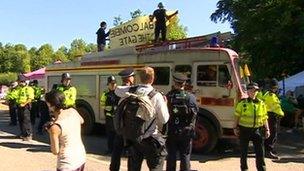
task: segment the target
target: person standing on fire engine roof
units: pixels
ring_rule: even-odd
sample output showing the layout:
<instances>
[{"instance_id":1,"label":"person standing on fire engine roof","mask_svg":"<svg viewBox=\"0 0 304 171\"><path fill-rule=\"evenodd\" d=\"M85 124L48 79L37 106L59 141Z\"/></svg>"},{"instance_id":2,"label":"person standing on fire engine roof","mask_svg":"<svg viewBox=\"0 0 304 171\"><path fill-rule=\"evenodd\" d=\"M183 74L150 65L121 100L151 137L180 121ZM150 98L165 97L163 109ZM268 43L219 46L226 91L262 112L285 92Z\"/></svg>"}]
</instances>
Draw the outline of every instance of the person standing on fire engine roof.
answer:
<instances>
[{"instance_id":1,"label":"person standing on fire engine roof","mask_svg":"<svg viewBox=\"0 0 304 171\"><path fill-rule=\"evenodd\" d=\"M284 113L282 110L280 101L277 95L276 94L278 90L278 82L275 78L270 81L270 90L265 93L262 97L266 105L268 114L268 122L270 130L270 137L265 140L265 149L266 157L273 159L279 159L279 157L275 151L274 148L277 138L277 131L280 118L284 117Z\"/></svg>"},{"instance_id":2,"label":"person standing on fire engine roof","mask_svg":"<svg viewBox=\"0 0 304 171\"><path fill-rule=\"evenodd\" d=\"M168 154L166 171L176 171L176 153L180 153L180 170L184 170L186 171L190 170L190 158L192 146L192 140L194 136L195 130L195 125L198 107L195 96L184 89L187 81L188 80L187 76L181 73L177 73L173 75L174 85L173 89L166 95L168 103L168 107L170 115L168 123L168 129L167 146Z\"/></svg>"},{"instance_id":3,"label":"person standing on fire engine roof","mask_svg":"<svg viewBox=\"0 0 304 171\"><path fill-rule=\"evenodd\" d=\"M166 41L166 35L167 29L166 24L166 20L168 20L175 15L178 14L178 10L174 13L170 15L167 15L166 13L166 9L164 9L164 6L161 1L158 5L158 9L156 9L153 13L153 15L150 15L150 21L152 22L155 16L156 20L155 25L155 37L154 41L157 42L158 42L159 38L160 31L161 32L162 40L162 41Z\"/></svg>"},{"instance_id":4,"label":"person standing on fire engine roof","mask_svg":"<svg viewBox=\"0 0 304 171\"><path fill-rule=\"evenodd\" d=\"M106 22L102 21L100 24L100 27L96 33L97 35L97 45L98 51L103 51L105 47L107 38L109 36L110 32L109 30L106 34L105 30L107 26Z\"/></svg>"},{"instance_id":5,"label":"person standing on fire engine roof","mask_svg":"<svg viewBox=\"0 0 304 171\"><path fill-rule=\"evenodd\" d=\"M120 169L120 160L122 155L124 151L124 140L121 134L116 134L114 140L113 150L112 153L111 158L110 171L119 171ZM134 75L135 77L135 73L133 69L134 68L126 68L118 73L122 80L122 86L130 86L134 84L135 80ZM128 156L128 170L131 170L131 162Z\"/></svg>"},{"instance_id":6,"label":"person standing on fire engine roof","mask_svg":"<svg viewBox=\"0 0 304 171\"><path fill-rule=\"evenodd\" d=\"M30 113L32 100L34 99L34 90L30 87L28 86L26 82L27 80L25 76L23 75L19 75L18 78L19 83L19 87L17 95L16 101L18 108L18 115L19 123L21 131L21 137L24 141L28 141L32 140L32 128L30 118Z\"/></svg>"},{"instance_id":7,"label":"person standing on fire engine roof","mask_svg":"<svg viewBox=\"0 0 304 171\"><path fill-rule=\"evenodd\" d=\"M119 97L115 95L114 91L116 87L116 80L114 76L109 76L107 79L107 83L108 89L103 92L101 96L100 101L101 106L104 110L104 112L106 119L106 130L108 141L107 140L108 149L106 153L108 154L112 153L113 149L114 139L116 134L115 132L114 125L113 121L114 113L118 104L118 102L120 98Z\"/></svg>"},{"instance_id":8,"label":"person standing on fire engine roof","mask_svg":"<svg viewBox=\"0 0 304 171\"><path fill-rule=\"evenodd\" d=\"M61 84L56 87L56 90L63 93L65 95L65 99L64 104L66 108L73 107L75 107L75 104L77 92L76 88L71 85L71 77L69 73L63 73L61 77Z\"/></svg>"},{"instance_id":9,"label":"person standing on fire engine roof","mask_svg":"<svg viewBox=\"0 0 304 171\"><path fill-rule=\"evenodd\" d=\"M267 119L267 112L265 103L261 100L255 97L259 88L257 83L250 83L247 87L248 98L241 100L236 106L235 111L234 134L239 137L240 142L241 158L240 160L241 166L240 165L242 171L248 170L247 160L248 148L249 141L252 141L254 146L256 159L256 166L258 171L265 171L266 167L264 157L264 147L263 149L264 140L263 135L267 139L270 135Z\"/></svg>"}]
</instances>

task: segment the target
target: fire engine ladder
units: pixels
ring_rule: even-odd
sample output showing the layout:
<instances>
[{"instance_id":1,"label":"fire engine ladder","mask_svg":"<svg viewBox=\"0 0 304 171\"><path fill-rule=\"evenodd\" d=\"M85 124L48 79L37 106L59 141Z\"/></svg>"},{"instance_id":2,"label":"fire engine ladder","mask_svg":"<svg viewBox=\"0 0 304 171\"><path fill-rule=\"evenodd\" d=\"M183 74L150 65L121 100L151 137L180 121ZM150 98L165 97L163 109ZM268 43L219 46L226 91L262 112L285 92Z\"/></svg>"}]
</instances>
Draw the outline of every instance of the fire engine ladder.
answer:
<instances>
[{"instance_id":1,"label":"fire engine ladder","mask_svg":"<svg viewBox=\"0 0 304 171\"><path fill-rule=\"evenodd\" d=\"M227 33L222 34L219 32L211 34L202 36L193 37L184 39L168 41L164 42L158 43L145 44L136 46L136 48L137 52L142 53L151 53L156 52L173 50L184 49L193 48L204 47L208 47L211 39L213 37L218 37L219 40L227 40ZM229 31L229 36L231 39L231 34Z\"/></svg>"}]
</instances>

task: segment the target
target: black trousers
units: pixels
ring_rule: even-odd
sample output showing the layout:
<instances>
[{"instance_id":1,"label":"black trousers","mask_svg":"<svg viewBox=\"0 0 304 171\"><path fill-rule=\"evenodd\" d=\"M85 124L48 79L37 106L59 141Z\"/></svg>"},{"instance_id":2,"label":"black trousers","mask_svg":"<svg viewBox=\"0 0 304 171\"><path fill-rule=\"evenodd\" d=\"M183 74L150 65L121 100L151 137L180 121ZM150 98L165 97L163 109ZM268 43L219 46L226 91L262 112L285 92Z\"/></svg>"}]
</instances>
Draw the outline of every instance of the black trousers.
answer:
<instances>
[{"instance_id":1,"label":"black trousers","mask_svg":"<svg viewBox=\"0 0 304 171\"><path fill-rule=\"evenodd\" d=\"M9 108L10 120L11 124L16 125L17 123L17 106L15 102L9 102Z\"/></svg>"},{"instance_id":2,"label":"black trousers","mask_svg":"<svg viewBox=\"0 0 304 171\"><path fill-rule=\"evenodd\" d=\"M268 152L274 152L274 147L277 140L277 132L279 120L276 114L272 112L268 112L268 123L270 131L270 136L265 141L265 151Z\"/></svg>"},{"instance_id":3,"label":"black trousers","mask_svg":"<svg viewBox=\"0 0 304 171\"><path fill-rule=\"evenodd\" d=\"M32 134L32 128L30 118L30 111L28 106L24 107L20 107L19 105L18 110L18 116L19 124L21 132L21 136L26 137L31 136Z\"/></svg>"},{"instance_id":4,"label":"black trousers","mask_svg":"<svg viewBox=\"0 0 304 171\"><path fill-rule=\"evenodd\" d=\"M36 100L38 101L32 102L32 104L30 114L30 118L32 126L33 125L35 125L36 118L39 116L39 107L40 109L39 105L40 107L39 102L41 100Z\"/></svg>"},{"instance_id":5,"label":"black trousers","mask_svg":"<svg viewBox=\"0 0 304 171\"><path fill-rule=\"evenodd\" d=\"M43 125L49 121L50 121L50 115L48 107L45 101L40 100L39 102L40 110L40 120L38 126L38 132L42 132L43 128Z\"/></svg>"},{"instance_id":6,"label":"black trousers","mask_svg":"<svg viewBox=\"0 0 304 171\"><path fill-rule=\"evenodd\" d=\"M154 39L156 43L159 39L159 36L161 32L162 40L162 41L166 41L166 35L167 29L165 24L157 24L156 22L155 29L155 39Z\"/></svg>"},{"instance_id":7,"label":"black trousers","mask_svg":"<svg viewBox=\"0 0 304 171\"><path fill-rule=\"evenodd\" d=\"M190 161L192 145L192 140L190 136L172 135L171 136L169 135L166 142L167 146L168 153L166 170L169 171L175 171L176 169L176 154L178 153L180 157L180 170L183 171L189 171L190 169Z\"/></svg>"},{"instance_id":8,"label":"black trousers","mask_svg":"<svg viewBox=\"0 0 304 171\"><path fill-rule=\"evenodd\" d=\"M262 131L262 129L260 128L248 128L240 126L240 133L239 140L240 138L241 157L240 161L241 165L241 170L248 170L247 159L248 149L249 141L252 141L254 146L255 155L256 163L256 167L258 171L265 171L266 169L266 167L264 157L265 153L264 152L264 146L263 142L264 142Z\"/></svg>"},{"instance_id":9,"label":"black trousers","mask_svg":"<svg viewBox=\"0 0 304 171\"><path fill-rule=\"evenodd\" d=\"M114 128L113 117L107 116L106 117L106 126L107 142L108 149L111 153L113 151L114 141L116 133Z\"/></svg>"},{"instance_id":10,"label":"black trousers","mask_svg":"<svg viewBox=\"0 0 304 171\"><path fill-rule=\"evenodd\" d=\"M124 147L124 141L122 136L118 134L116 134L114 139L113 150L111 156L111 158L110 171L119 171L120 169L120 163L121 157L123 153Z\"/></svg>"},{"instance_id":11,"label":"black trousers","mask_svg":"<svg viewBox=\"0 0 304 171\"><path fill-rule=\"evenodd\" d=\"M131 165L132 166L127 168L129 169L131 168L131 171L140 171L143 160L146 159L147 164L150 171L162 171L163 166L165 158L167 154L165 147L165 145L161 145L155 138L150 137L145 139L140 143L133 144L131 147L131 156L129 156L131 164Z\"/></svg>"}]
</instances>

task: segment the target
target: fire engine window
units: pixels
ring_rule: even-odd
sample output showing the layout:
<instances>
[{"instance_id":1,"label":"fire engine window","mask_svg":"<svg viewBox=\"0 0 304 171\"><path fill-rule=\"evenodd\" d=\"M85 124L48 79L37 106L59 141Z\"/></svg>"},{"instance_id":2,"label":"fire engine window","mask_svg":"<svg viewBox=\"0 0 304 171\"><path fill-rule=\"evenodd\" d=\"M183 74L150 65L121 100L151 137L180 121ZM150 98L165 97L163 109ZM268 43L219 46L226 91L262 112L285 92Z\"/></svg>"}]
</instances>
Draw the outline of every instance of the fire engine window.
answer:
<instances>
[{"instance_id":1,"label":"fire engine window","mask_svg":"<svg viewBox=\"0 0 304 171\"><path fill-rule=\"evenodd\" d=\"M197 68L197 85L200 86L216 86L217 82L217 65L199 65Z\"/></svg>"},{"instance_id":2,"label":"fire engine window","mask_svg":"<svg viewBox=\"0 0 304 171\"><path fill-rule=\"evenodd\" d=\"M190 65L176 65L175 68L175 72L184 73L182 74L188 75L186 76L190 79L191 78L191 74L192 68Z\"/></svg>"},{"instance_id":3,"label":"fire engine window","mask_svg":"<svg viewBox=\"0 0 304 171\"><path fill-rule=\"evenodd\" d=\"M155 78L154 85L169 85L170 73L170 67L153 67L154 69L155 74Z\"/></svg>"},{"instance_id":4,"label":"fire engine window","mask_svg":"<svg viewBox=\"0 0 304 171\"><path fill-rule=\"evenodd\" d=\"M227 85L229 80L230 80L230 75L228 69L226 65L219 65L219 86L223 87Z\"/></svg>"}]
</instances>

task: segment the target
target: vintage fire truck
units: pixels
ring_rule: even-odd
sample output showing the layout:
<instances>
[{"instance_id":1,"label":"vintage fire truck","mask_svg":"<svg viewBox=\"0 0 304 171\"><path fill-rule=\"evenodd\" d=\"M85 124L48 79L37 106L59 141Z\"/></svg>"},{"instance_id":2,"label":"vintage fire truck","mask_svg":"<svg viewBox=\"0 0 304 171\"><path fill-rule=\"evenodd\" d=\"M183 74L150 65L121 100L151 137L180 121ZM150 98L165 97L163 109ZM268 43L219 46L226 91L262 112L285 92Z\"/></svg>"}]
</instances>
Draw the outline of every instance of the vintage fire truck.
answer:
<instances>
[{"instance_id":1,"label":"vintage fire truck","mask_svg":"<svg viewBox=\"0 0 304 171\"><path fill-rule=\"evenodd\" d=\"M118 76L118 72L128 67L132 67L136 70L144 66L150 66L155 69L156 77L153 87L166 94L172 88L172 74L175 72L181 72L186 74L191 78L188 83L188 89L194 93L200 108L199 110L196 128L197 137L193 143L193 149L197 151L208 152L215 148L219 138L232 136L234 106L240 98L245 97L246 93L244 89L244 84L240 76L239 67L239 58L237 53L231 49L220 47L211 47L206 44L211 38L207 36L203 36L174 41L170 41L164 44L155 45L155 44L144 45L95 53L87 54L77 61L51 65L46 68L46 80L47 90L51 89L53 85L60 83L60 77L63 72L69 72L72 77L72 83L77 89L77 98L76 105L79 112L84 118L85 122L83 128L83 133L91 133L95 123L105 124L105 116L99 102L101 93L107 89L106 80L109 75L113 75L117 77L119 86L121 82Z\"/></svg>"}]
</instances>

